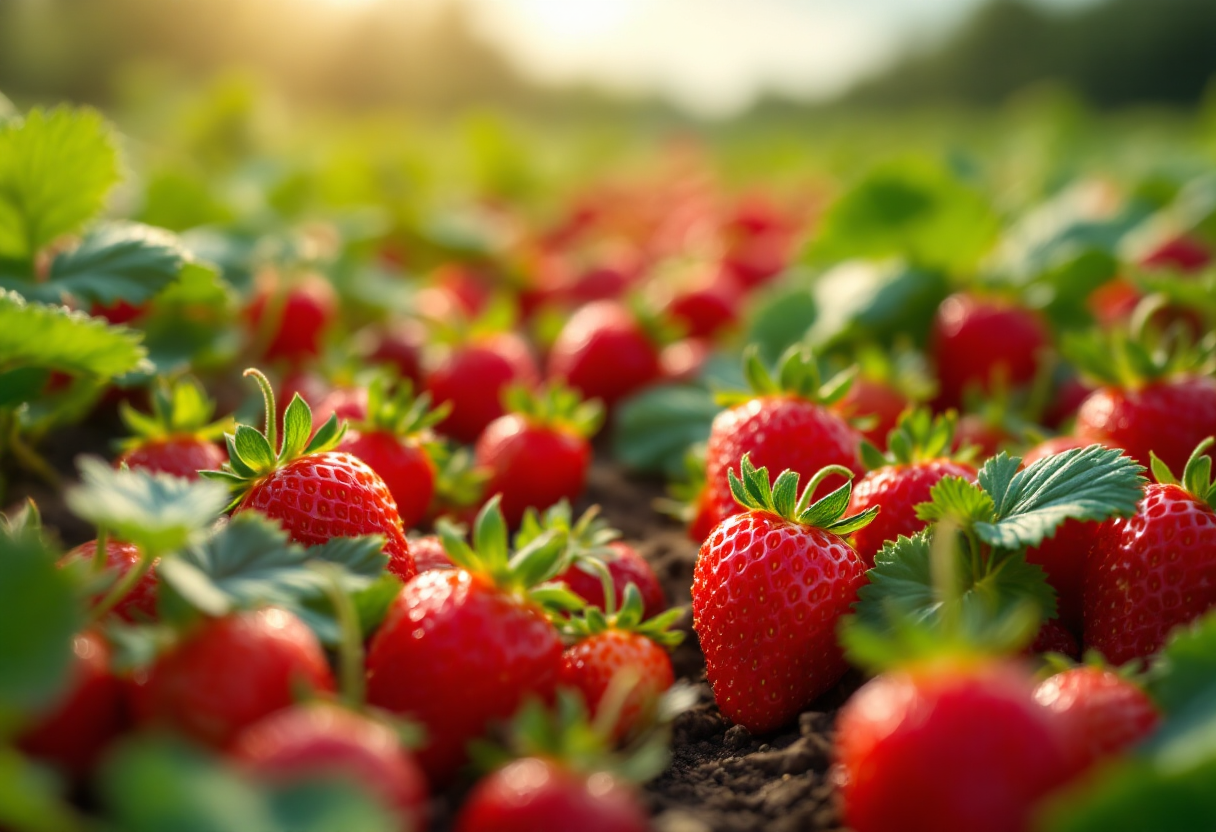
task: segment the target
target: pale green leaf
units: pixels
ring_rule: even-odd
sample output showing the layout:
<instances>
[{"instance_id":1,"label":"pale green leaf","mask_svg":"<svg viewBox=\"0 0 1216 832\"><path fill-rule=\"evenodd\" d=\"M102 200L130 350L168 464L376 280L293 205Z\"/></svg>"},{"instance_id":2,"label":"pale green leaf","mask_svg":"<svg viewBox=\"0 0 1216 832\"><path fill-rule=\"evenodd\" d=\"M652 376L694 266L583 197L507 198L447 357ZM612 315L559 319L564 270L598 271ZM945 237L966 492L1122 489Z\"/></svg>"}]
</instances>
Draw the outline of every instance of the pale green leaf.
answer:
<instances>
[{"instance_id":1,"label":"pale green leaf","mask_svg":"<svg viewBox=\"0 0 1216 832\"><path fill-rule=\"evenodd\" d=\"M63 307L26 302L15 293L0 291L0 371L27 368L53 369L107 380L126 373L146 368L144 350L139 333L128 329L109 326L104 320L91 318L81 313L69 311Z\"/></svg>"},{"instance_id":2,"label":"pale green leaf","mask_svg":"<svg viewBox=\"0 0 1216 832\"><path fill-rule=\"evenodd\" d=\"M92 228L78 247L59 255L52 263L49 282L42 284L49 291L66 293L79 301L109 305L120 300L136 305L145 302L177 279L185 263L185 253L173 235L163 230L133 223L107 223Z\"/></svg>"}]
</instances>

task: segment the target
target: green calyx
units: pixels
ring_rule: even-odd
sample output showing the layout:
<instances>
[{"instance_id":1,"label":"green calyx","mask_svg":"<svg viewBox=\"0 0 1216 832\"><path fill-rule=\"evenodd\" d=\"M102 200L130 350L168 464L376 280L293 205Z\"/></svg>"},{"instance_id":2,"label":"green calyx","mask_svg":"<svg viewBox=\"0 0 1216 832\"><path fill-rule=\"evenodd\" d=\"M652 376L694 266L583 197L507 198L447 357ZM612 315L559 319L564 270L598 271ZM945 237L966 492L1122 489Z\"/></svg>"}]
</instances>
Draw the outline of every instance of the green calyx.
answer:
<instances>
[{"instance_id":1,"label":"green calyx","mask_svg":"<svg viewBox=\"0 0 1216 832\"><path fill-rule=\"evenodd\" d=\"M829 405L841 399L848 391L857 370L852 367L823 382L818 362L808 346L801 344L791 345L778 360L774 373L769 371L760 358L758 345L751 344L744 351L744 371L750 390L720 392L716 398L723 406L735 406L759 396L791 396L815 403Z\"/></svg>"},{"instance_id":2,"label":"green calyx","mask_svg":"<svg viewBox=\"0 0 1216 832\"><path fill-rule=\"evenodd\" d=\"M1151 470L1158 483L1165 484L1179 485L1191 495L1216 509L1216 486L1213 482L1212 471L1212 458L1206 453L1216 440L1216 438L1209 436L1196 446L1186 464L1181 482L1173 473L1165 462L1150 451Z\"/></svg>"},{"instance_id":3,"label":"green calyx","mask_svg":"<svg viewBox=\"0 0 1216 832\"><path fill-rule=\"evenodd\" d=\"M558 383L553 383L535 391L521 385L511 385L503 392L503 402L509 412L524 416L530 423L563 431L585 438L590 438L596 434L603 423L604 413L602 402L598 399L584 401L576 391Z\"/></svg>"},{"instance_id":4,"label":"green calyx","mask_svg":"<svg viewBox=\"0 0 1216 832\"><path fill-rule=\"evenodd\" d=\"M851 497L853 473L848 469L840 465L827 466L816 473L799 496L798 491L799 475L786 469L771 484L767 468L756 469L751 463L749 454L745 454L740 463L741 477L728 470L731 491L737 502L749 510L766 512L801 525L820 528L842 536L850 534L868 525L877 515L879 508L875 506L857 515L845 516ZM825 478L835 474L847 477L846 483L816 502L811 502L815 491Z\"/></svg>"},{"instance_id":5,"label":"green calyx","mask_svg":"<svg viewBox=\"0 0 1216 832\"><path fill-rule=\"evenodd\" d=\"M861 443L862 462L871 470L886 466L924 462L948 456L964 462L975 454L973 446L955 454L950 453L958 417L953 409L935 418L927 408L917 408L901 415L895 428L888 433L887 439L888 451L884 454L866 440Z\"/></svg>"},{"instance_id":6,"label":"green calyx","mask_svg":"<svg viewBox=\"0 0 1216 832\"><path fill-rule=\"evenodd\" d=\"M295 395L283 415L282 442L278 442L274 393L269 381L261 371L252 368L246 370L244 375L255 379L263 394L266 416L264 432L247 425L237 425L234 432L224 434L230 458L223 470L200 472L203 476L228 483L239 498L253 483L292 461L303 456L331 450L339 443L348 427L333 415L312 435L312 416L310 408L299 394Z\"/></svg>"},{"instance_id":7,"label":"green calyx","mask_svg":"<svg viewBox=\"0 0 1216 832\"><path fill-rule=\"evenodd\" d=\"M484 505L474 522L471 546L457 526L442 518L436 524L436 530L447 554L457 566L471 573L488 576L499 587L507 591L530 595L547 607L550 600L540 585L561 573L569 564L565 533L558 529L550 529L513 551L509 544L507 526L500 507L501 495L496 495ZM554 596L563 595L562 588L554 587ZM573 595L565 590L564 595Z\"/></svg>"},{"instance_id":8,"label":"green calyx","mask_svg":"<svg viewBox=\"0 0 1216 832\"><path fill-rule=\"evenodd\" d=\"M482 502L489 473L475 464L474 456L468 448L456 444L439 441L427 444L427 452L436 468L434 504L442 509L457 510L468 508Z\"/></svg>"},{"instance_id":9,"label":"green calyx","mask_svg":"<svg viewBox=\"0 0 1216 832\"><path fill-rule=\"evenodd\" d=\"M390 374L379 374L367 386L367 410L365 419L351 424L352 428L359 431L384 431L401 438L424 436L426 432L447 417L453 407L449 401L433 408L430 394L425 392L415 396L412 384L409 380L396 381Z\"/></svg>"},{"instance_id":10,"label":"green calyx","mask_svg":"<svg viewBox=\"0 0 1216 832\"><path fill-rule=\"evenodd\" d=\"M1171 377L1208 374L1216 370L1216 333L1211 333L1196 343L1184 324L1173 325L1162 331L1153 331L1150 324L1153 314L1163 307L1161 296L1148 296L1137 308L1130 326L1126 328L1098 329L1066 338L1061 351L1090 380L1127 389L1136 389L1155 381Z\"/></svg>"},{"instance_id":11,"label":"green calyx","mask_svg":"<svg viewBox=\"0 0 1216 832\"><path fill-rule=\"evenodd\" d=\"M640 591L632 581L627 586L620 607L613 610L612 597L606 589L604 610L588 605L582 611L558 623L563 634L577 641L613 630L634 633L643 636L668 649L678 646L684 639L685 633L669 629L684 615L684 608L680 607L670 609L647 620L643 620L644 604ZM609 575L607 579L610 587L612 581Z\"/></svg>"},{"instance_id":12,"label":"green calyx","mask_svg":"<svg viewBox=\"0 0 1216 832\"><path fill-rule=\"evenodd\" d=\"M563 499L542 513L531 507L526 510L513 544L518 548L525 546L549 531L556 531L565 535L567 551L572 559L593 559L601 561L613 556L608 544L620 538L621 534L602 517L598 505L590 507L575 521L569 501Z\"/></svg>"},{"instance_id":13,"label":"green calyx","mask_svg":"<svg viewBox=\"0 0 1216 832\"><path fill-rule=\"evenodd\" d=\"M120 404L120 418L133 436L121 443L121 449L128 450L146 443L178 437L187 437L216 442L233 426L231 417L212 422L216 404L208 398L198 381L187 376L171 383L162 378L151 392L152 413L147 414L136 411L126 400Z\"/></svg>"}]
</instances>

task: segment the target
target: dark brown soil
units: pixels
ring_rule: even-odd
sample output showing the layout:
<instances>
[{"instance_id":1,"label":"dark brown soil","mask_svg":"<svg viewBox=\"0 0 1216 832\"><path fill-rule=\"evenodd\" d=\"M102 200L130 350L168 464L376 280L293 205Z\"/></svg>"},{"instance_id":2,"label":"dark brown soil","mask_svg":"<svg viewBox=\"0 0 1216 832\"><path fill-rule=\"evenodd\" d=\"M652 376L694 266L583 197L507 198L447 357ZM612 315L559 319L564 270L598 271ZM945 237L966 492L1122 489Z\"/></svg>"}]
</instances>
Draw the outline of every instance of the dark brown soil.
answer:
<instances>
[{"instance_id":1,"label":"dark brown soil","mask_svg":"<svg viewBox=\"0 0 1216 832\"><path fill-rule=\"evenodd\" d=\"M643 797L653 814L657 832L804 832L843 829L829 774L833 713L860 681L850 676L787 729L768 736L753 736L740 726L733 726L718 712L705 679L704 660L691 629L689 615L679 624L689 635L673 656L677 676L696 686L699 703L675 720L671 767L645 787ZM600 464L592 472L584 504L599 503L605 515L657 570L673 605L688 606L697 546L685 536L683 527L655 511L652 502L663 494L662 482L631 477L615 466ZM9 510L29 496L37 500L47 526L57 531L66 545L75 545L90 536L90 529L67 512L60 492L29 476L14 472L9 464L10 481L4 504ZM43 445L42 452L67 481L73 477L75 458L84 452L107 455L119 427L112 415L98 415L87 424ZM467 785L453 790L438 800L431 828L436 832L446 832Z\"/></svg>"}]
</instances>

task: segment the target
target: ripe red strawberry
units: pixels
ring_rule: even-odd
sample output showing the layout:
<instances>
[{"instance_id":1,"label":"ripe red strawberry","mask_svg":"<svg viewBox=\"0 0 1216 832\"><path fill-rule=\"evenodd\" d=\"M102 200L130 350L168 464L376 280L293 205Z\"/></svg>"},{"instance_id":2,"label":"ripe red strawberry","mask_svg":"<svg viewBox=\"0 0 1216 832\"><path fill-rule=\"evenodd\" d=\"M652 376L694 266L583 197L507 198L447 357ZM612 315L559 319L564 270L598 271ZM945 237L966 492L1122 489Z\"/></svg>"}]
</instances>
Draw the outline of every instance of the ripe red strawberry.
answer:
<instances>
[{"instance_id":1,"label":"ripe red strawberry","mask_svg":"<svg viewBox=\"0 0 1216 832\"><path fill-rule=\"evenodd\" d=\"M1087 442L1122 448L1141 464L1148 464L1150 450L1173 468L1182 467L1194 446L1216 426L1216 379L1205 376L1184 376L1154 381L1140 387L1107 385L1093 392L1079 408L1075 433Z\"/></svg>"},{"instance_id":2,"label":"ripe red strawberry","mask_svg":"<svg viewBox=\"0 0 1216 832\"><path fill-rule=\"evenodd\" d=\"M972 387L981 392L990 391L998 380L1006 386L1018 386L1031 381L1038 371L1042 352L1050 345L1050 337L1044 322L1031 310L1000 300L959 293L946 298L936 312L930 342L930 352L936 366L939 390L935 404L940 408L962 406L965 389Z\"/></svg>"},{"instance_id":3,"label":"ripe red strawberry","mask_svg":"<svg viewBox=\"0 0 1216 832\"><path fill-rule=\"evenodd\" d=\"M340 421L353 422L367 420L369 411L368 390L362 387L338 387L327 392L312 408L314 425L324 424L332 416Z\"/></svg>"},{"instance_id":4,"label":"ripe red strawberry","mask_svg":"<svg viewBox=\"0 0 1216 832\"><path fill-rule=\"evenodd\" d=\"M496 333L450 348L427 375L426 388L438 405L450 402L451 412L436 430L462 443L472 443L492 421L505 413L501 395L509 385L516 384L529 388L535 387L539 381L539 372L529 348L522 338L512 333Z\"/></svg>"},{"instance_id":5,"label":"ripe red strawberry","mask_svg":"<svg viewBox=\"0 0 1216 832\"><path fill-rule=\"evenodd\" d=\"M1046 573L1049 582L1056 592L1059 622L1070 631L1081 632L1083 613L1082 590L1088 557L1101 523L1069 519L1059 526L1054 536L1043 540L1039 546L1028 549L1026 553L1027 562L1041 566ZM1087 447L1090 443L1075 437L1058 437L1044 442L1030 450L1023 459L1023 468L1040 459L1080 447Z\"/></svg>"},{"instance_id":6,"label":"ripe red strawberry","mask_svg":"<svg viewBox=\"0 0 1216 832\"><path fill-rule=\"evenodd\" d=\"M295 364L319 354L323 335L336 316L337 308L337 296L330 282L318 273L308 273L286 285L279 278L264 278L246 312L247 319L254 330L256 343L262 345L261 356L270 361L280 360Z\"/></svg>"},{"instance_id":7,"label":"ripe red strawberry","mask_svg":"<svg viewBox=\"0 0 1216 832\"><path fill-rule=\"evenodd\" d=\"M157 612L157 592L158 582L154 570L148 569L131 589L114 607L113 611L127 621L155 620ZM120 577L139 564L141 560L139 548L133 544L107 539L105 549L105 567L116 570ZM97 540L92 540L80 545L67 553L60 563L65 566L80 561L94 561L97 549ZM94 602L101 601L99 596Z\"/></svg>"},{"instance_id":8,"label":"ripe red strawberry","mask_svg":"<svg viewBox=\"0 0 1216 832\"><path fill-rule=\"evenodd\" d=\"M659 348L633 313L625 306L615 301L597 301L580 308L567 320L553 345L548 362L548 376L561 381L580 392L586 398L599 398L609 409L620 400L658 379L661 373Z\"/></svg>"},{"instance_id":9,"label":"ripe red strawberry","mask_svg":"<svg viewBox=\"0 0 1216 832\"><path fill-rule=\"evenodd\" d=\"M208 477L230 483L238 499L233 514L253 510L279 522L293 540L306 546L323 543L333 538L378 534L385 538L384 552L390 557L388 570L405 581L417 574L397 509L387 485L366 463L348 453L329 450L342 440L345 429L332 416L312 437L312 417L308 405L297 395L283 414L283 441L276 452L275 401L269 382L258 370L248 370L262 388L267 416L264 434L249 426L238 425L234 434L226 435L230 459L222 471L205 472Z\"/></svg>"},{"instance_id":10,"label":"ripe red strawberry","mask_svg":"<svg viewBox=\"0 0 1216 832\"><path fill-rule=\"evenodd\" d=\"M843 538L873 520L877 507L857 516L843 517L850 488L849 482L817 503L809 504L816 488L829 474L849 475L847 468L825 468L814 476L798 499L798 474L787 470L771 486L766 468L755 469L746 455L741 462L742 480L730 472L730 486L746 512L721 522L702 546L695 567L692 593L694 626L706 658L708 678L722 714L756 733L781 727L839 680L847 667L836 640L837 621L848 612L865 577L865 563Z\"/></svg>"},{"instance_id":11,"label":"ripe red strawberry","mask_svg":"<svg viewBox=\"0 0 1216 832\"><path fill-rule=\"evenodd\" d=\"M1143 256L1140 264L1147 269L1171 268L1186 272L1196 272L1208 265L1212 259L1212 252L1206 245L1190 237L1180 236L1166 240Z\"/></svg>"},{"instance_id":12,"label":"ripe red strawberry","mask_svg":"<svg viewBox=\"0 0 1216 832\"><path fill-rule=\"evenodd\" d=\"M723 269L701 265L692 267L687 273L675 275L676 285L672 296L665 306L666 313L676 325L680 327L687 338L713 339L723 332L737 325L743 294L740 288Z\"/></svg>"},{"instance_id":13,"label":"ripe red strawberry","mask_svg":"<svg viewBox=\"0 0 1216 832\"><path fill-rule=\"evenodd\" d=\"M1050 619L1042 622L1035 639L1025 653L1030 654L1058 653L1072 659L1079 659L1081 655L1080 647L1076 638L1070 630L1066 628L1056 619Z\"/></svg>"},{"instance_id":14,"label":"ripe red strawberry","mask_svg":"<svg viewBox=\"0 0 1216 832\"><path fill-rule=\"evenodd\" d=\"M140 722L168 726L194 738L221 747L232 741L241 731L266 716L294 704L303 692L334 690L334 681L319 641L296 616L282 609L268 608L204 620L171 651L160 656L137 685L134 695L135 712Z\"/></svg>"},{"instance_id":15,"label":"ripe red strawberry","mask_svg":"<svg viewBox=\"0 0 1216 832\"><path fill-rule=\"evenodd\" d=\"M434 570L448 570L457 568L443 548L442 542L437 535L428 535L410 539L410 551L413 556L419 574Z\"/></svg>"},{"instance_id":16,"label":"ripe red strawberry","mask_svg":"<svg viewBox=\"0 0 1216 832\"><path fill-rule=\"evenodd\" d=\"M712 352L713 344L707 340L695 338L686 338L665 345L660 354L662 378L669 382L695 382L700 376Z\"/></svg>"},{"instance_id":17,"label":"ripe red strawberry","mask_svg":"<svg viewBox=\"0 0 1216 832\"><path fill-rule=\"evenodd\" d=\"M845 420L827 408L845 393L844 384L835 380L820 388L818 368L813 357L804 349L793 348L780 360L778 380L774 380L761 363L755 350L749 347L745 360L745 371L752 389L752 393L733 395L728 399L733 405L715 417L708 442L706 461L706 478L714 523L741 511L729 489L728 472L737 472L740 459L750 453L755 465L776 470L789 470L808 479L825 466L839 465L859 475L863 470L858 454L860 437ZM828 481L829 488L840 484L843 478L836 477Z\"/></svg>"},{"instance_id":18,"label":"ripe red strawberry","mask_svg":"<svg viewBox=\"0 0 1216 832\"><path fill-rule=\"evenodd\" d=\"M365 354L369 363L388 365L401 378L409 381L417 388L422 388L424 381L421 356L426 337L425 329L419 322L407 319L373 333L366 346Z\"/></svg>"},{"instance_id":19,"label":"ripe red strawberry","mask_svg":"<svg viewBox=\"0 0 1216 832\"><path fill-rule=\"evenodd\" d=\"M844 396L832 405L832 410L847 419L867 418L873 422L860 431L864 438L879 448L884 448L888 434L895 428L902 413L911 406L911 402L906 395L887 383L862 377L853 380Z\"/></svg>"},{"instance_id":20,"label":"ripe red strawberry","mask_svg":"<svg viewBox=\"0 0 1216 832\"><path fill-rule=\"evenodd\" d=\"M564 539L557 533L542 535L508 561L507 530L496 498L481 511L474 530L475 552L449 524L439 523L444 545L458 569L426 572L409 582L395 600L383 625L373 638L367 658L369 703L416 720L425 729L427 741L417 756L433 785L446 784L466 760L466 743L482 735L492 721L512 715L527 696L550 697L555 689L562 653L561 638L539 605L527 595L530 588L563 569Z\"/></svg>"},{"instance_id":21,"label":"ripe red strawberry","mask_svg":"<svg viewBox=\"0 0 1216 832\"><path fill-rule=\"evenodd\" d=\"M678 608L643 623L643 598L635 585L628 584L618 611L614 597L608 600L606 613L592 607L565 623L563 633L578 640L563 653L558 685L580 691L593 719L610 703L619 709L612 731L613 738L619 740L633 736L652 720L661 695L674 684L674 671L667 651L682 641L683 633L670 631L669 627L684 613ZM612 690L614 697L624 695L623 702L608 696L614 684L625 686L623 690Z\"/></svg>"},{"instance_id":22,"label":"ripe red strawberry","mask_svg":"<svg viewBox=\"0 0 1216 832\"><path fill-rule=\"evenodd\" d=\"M1149 484L1134 516L1107 521L1097 533L1086 566L1083 588L1085 644L1116 664L1150 656L1162 646L1172 628L1190 622L1216 604L1216 489L1211 482L1211 461L1204 454L1213 441L1209 438L1197 446L1186 465L1181 484L1158 458L1153 460L1153 472L1159 482Z\"/></svg>"},{"instance_id":23,"label":"ripe red strawberry","mask_svg":"<svg viewBox=\"0 0 1216 832\"><path fill-rule=\"evenodd\" d=\"M129 324L143 316L148 310L147 302L136 305L120 299L108 305L103 305L98 302L94 302L89 309L89 315L93 317L101 317L114 326Z\"/></svg>"},{"instance_id":24,"label":"ripe red strawberry","mask_svg":"<svg viewBox=\"0 0 1216 832\"><path fill-rule=\"evenodd\" d=\"M1110 670L1092 666L1082 666L1060 672L1041 682L1033 693L1037 702L1060 715L1070 724L1075 745L1074 754L1080 768L1086 768L1104 758L1120 753L1151 733L1160 721L1160 711L1144 691L1132 681Z\"/></svg>"},{"instance_id":25,"label":"ripe red strawberry","mask_svg":"<svg viewBox=\"0 0 1216 832\"><path fill-rule=\"evenodd\" d=\"M490 473L485 487L488 494L502 494L502 510L510 527L518 526L527 508L546 509L563 499L577 500L583 492L592 456L590 441L602 422L603 409L598 401L583 402L577 393L559 385L552 385L534 395L519 387L510 388L503 397L509 412L491 422L478 440L475 453L476 464Z\"/></svg>"},{"instance_id":26,"label":"ripe red strawberry","mask_svg":"<svg viewBox=\"0 0 1216 832\"><path fill-rule=\"evenodd\" d=\"M121 417L133 437L122 444L122 452L114 464L196 480L200 471L218 468L226 459L223 449L218 443L231 420L211 421L214 413L214 403L208 400L201 386L193 379L182 379L173 385L161 384L151 393L152 414L141 414L125 402L120 404Z\"/></svg>"},{"instance_id":27,"label":"ripe red strawberry","mask_svg":"<svg viewBox=\"0 0 1216 832\"><path fill-rule=\"evenodd\" d=\"M1034 702L1030 679L1016 666L1000 664L946 665L936 664L910 672L897 671L878 676L860 689L842 709L837 720L836 748L846 824L856 832L1023 832L1029 828L1036 801L1068 778L1073 769L1068 755L1067 734L1061 718Z\"/></svg>"},{"instance_id":28,"label":"ripe red strawberry","mask_svg":"<svg viewBox=\"0 0 1216 832\"><path fill-rule=\"evenodd\" d=\"M424 832L426 819L428 791L425 779L412 755L403 748L395 732L385 724L328 703L310 703L279 710L246 728L236 739L231 748L231 755L255 777L275 783L286 783L319 776L343 777L377 797L401 819L401 832Z\"/></svg>"},{"instance_id":29,"label":"ripe red strawberry","mask_svg":"<svg viewBox=\"0 0 1216 832\"><path fill-rule=\"evenodd\" d=\"M848 511L857 515L876 505L882 509L872 523L856 531L852 538L853 546L869 567L873 565L875 555L887 541L892 541L901 535L909 537L926 527L926 522L917 517L916 506L929 500L932 487L945 477L960 477L969 481L975 481L976 469L970 463L949 457L956 417L953 411L935 420L926 408L905 413L888 437L886 444L890 451L884 456L869 442L862 443L862 459L871 470L854 485Z\"/></svg>"},{"instance_id":30,"label":"ripe red strawberry","mask_svg":"<svg viewBox=\"0 0 1216 832\"><path fill-rule=\"evenodd\" d=\"M597 773L588 777L576 774L549 760L537 758L525 758L514 762L492 774L479 783L462 809L455 827L456 832L617 832L646 832L651 828L646 815L632 791L607 773Z\"/></svg>"},{"instance_id":31,"label":"ripe red strawberry","mask_svg":"<svg viewBox=\"0 0 1216 832\"><path fill-rule=\"evenodd\" d=\"M365 417L353 423L337 447L336 451L348 453L364 461L381 477L391 493L403 526L408 529L414 527L424 519L434 495L436 465L428 446L435 442L430 429L447 415L449 408L445 405L431 410L429 394L414 397L411 385L407 381L394 391L390 391L385 377L379 377L368 386Z\"/></svg>"},{"instance_id":32,"label":"ripe red strawberry","mask_svg":"<svg viewBox=\"0 0 1216 832\"><path fill-rule=\"evenodd\" d=\"M74 776L81 776L91 769L101 753L125 726L124 685L109 669L110 649L101 636L93 632L83 632L73 639L73 661L68 689L17 738L17 745L26 753L59 766Z\"/></svg>"},{"instance_id":33,"label":"ripe red strawberry","mask_svg":"<svg viewBox=\"0 0 1216 832\"><path fill-rule=\"evenodd\" d=\"M632 583L639 591L643 604L643 619L649 619L666 609L667 605L664 589L653 569L631 545L619 540L620 533L599 516L599 506L592 506L575 522L569 502L563 500L542 514L532 509L526 513L514 542L518 548L552 528L566 534L568 554L573 563L554 579L563 583L586 603L602 611L607 609L603 575L605 568L611 580L613 597L623 599L627 588Z\"/></svg>"},{"instance_id":34,"label":"ripe red strawberry","mask_svg":"<svg viewBox=\"0 0 1216 832\"><path fill-rule=\"evenodd\" d=\"M960 416L954 432L954 449L957 451L967 447L978 448L977 454L981 459L995 456L1012 437L1001 419L994 419L990 414L968 413Z\"/></svg>"}]
</instances>

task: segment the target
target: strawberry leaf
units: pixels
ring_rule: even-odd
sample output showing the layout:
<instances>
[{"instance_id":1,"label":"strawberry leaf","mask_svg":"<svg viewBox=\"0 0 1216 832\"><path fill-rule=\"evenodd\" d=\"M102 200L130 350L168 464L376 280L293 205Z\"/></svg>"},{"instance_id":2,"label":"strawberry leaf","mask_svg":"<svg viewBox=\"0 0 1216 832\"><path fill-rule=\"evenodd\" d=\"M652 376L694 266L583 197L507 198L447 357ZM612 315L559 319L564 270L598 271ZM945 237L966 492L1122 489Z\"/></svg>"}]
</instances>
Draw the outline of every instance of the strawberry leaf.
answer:
<instances>
[{"instance_id":1,"label":"strawberry leaf","mask_svg":"<svg viewBox=\"0 0 1216 832\"><path fill-rule=\"evenodd\" d=\"M40 831L53 830L57 832L83 832L86 827L82 819L61 794L64 785L57 777L48 777L46 769L12 747L0 746L0 821L7 829Z\"/></svg>"},{"instance_id":2,"label":"strawberry leaf","mask_svg":"<svg viewBox=\"0 0 1216 832\"><path fill-rule=\"evenodd\" d=\"M116 538L128 541L157 556L185 548L213 523L228 502L227 490L221 484L201 480L195 481L139 470L115 470L98 458L84 457L78 462L82 483L67 490L65 497L68 507L78 516L110 531Z\"/></svg>"},{"instance_id":3,"label":"strawberry leaf","mask_svg":"<svg viewBox=\"0 0 1216 832\"><path fill-rule=\"evenodd\" d=\"M713 419L723 409L706 389L690 385L666 385L644 391L622 403L614 417L612 445L614 457L632 470L677 476L683 472L685 454L689 446L708 439Z\"/></svg>"},{"instance_id":4,"label":"strawberry leaf","mask_svg":"<svg viewBox=\"0 0 1216 832\"><path fill-rule=\"evenodd\" d=\"M1169 641L1156 657L1146 679L1146 688L1167 714L1178 712L1194 701L1206 695L1216 687L1216 614L1208 614L1186 627L1180 628L1173 633Z\"/></svg>"},{"instance_id":5,"label":"strawberry leaf","mask_svg":"<svg viewBox=\"0 0 1216 832\"><path fill-rule=\"evenodd\" d=\"M991 496L996 510L995 522L977 522L973 529L981 539L997 548L1012 549L1038 545L1068 519L1100 521L1115 516L1131 516L1143 494L1144 469L1119 450L1094 445L1046 457L1017 473L1010 473L1019 460L1001 455L987 463L980 471L979 482Z\"/></svg>"},{"instance_id":6,"label":"strawberry leaf","mask_svg":"<svg viewBox=\"0 0 1216 832\"><path fill-rule=\"evenodd\" d=\"M111 132L99 114L90 109L58 108L50 111L35 108L23 119L12 119L0 125L0 257L32 259L39 250L62 235L74 232L102 209L106 195L119 178L117 154Z\"/></svg>"},{"instance_id":7,"label":"strawberry leaf","mask_svg":"<svg viewBox=\"0 0 1216 832\"><path fill-rule=\"evenodd\" d=\"M18 369L32 368L57 370L107 381L125 373L148 368L139 333L125 328L108 326L105 321L67 310L62 306L27 303L15 293L0 290L0 372L8 373Z\"/></svg>"},{"instance_id":8,"label":"strawberry leaf","mask_svg":"<svg viewBox=\"0 0 1216 832\"><path fill-rule=\"evenodd\" d=\"M992 498L977 485L961 477L943 477L930 490L931 501L917 505L916 510L918 519L928 522L937 522L948 519L961 526L968 527L977 522L989 522L994 519L995 510Z\"/></svg>"},{"instance_id":9,"label":"strawberry leaf","mask_svg":"<svg viewBox=\"0 0 1216 832\"><path fill-rule=\"evenodd\" d=\"M33 710L52 700L66 681L72 664L72 638L83 621L70 576L55 566L56 556L34 526L12 527L7 522L0 529L0 714L11 709Z\"/></svg>"},{"instance_id":10,"label":"strawberry leaf","mask_svg":"<svg viewBox=\"0 0 1216 832\"><path fill-rule=\"evenodd\" d=\"M184 264L178 278L150 301L148 311L139 323L145 332L149 357L160 373L167 374L184 369L221 366L236 358L242 344L238 317L233 315L234 295L230 287L222 280L214 267L193 262Z\"/></svg>"},{"instance_id":11,"label":"strawberry leaf","mask_svg":"<svg viewBox=\"0 0 1216 832\"><path fill-rule=\"evenodd\" d=\"M92 228L77 248L59 255L51 264L49 280L25 292L27 296L51 302L59 300L63 292L82 302L109 305L120 300L136 305L148 300L175 280L185 264L186 254L173 235L166 231L134 223L107 223Z\"/></svg>"}]
</instances>

